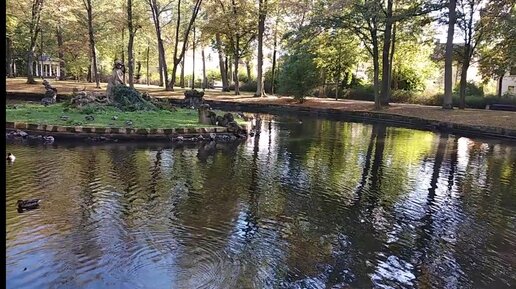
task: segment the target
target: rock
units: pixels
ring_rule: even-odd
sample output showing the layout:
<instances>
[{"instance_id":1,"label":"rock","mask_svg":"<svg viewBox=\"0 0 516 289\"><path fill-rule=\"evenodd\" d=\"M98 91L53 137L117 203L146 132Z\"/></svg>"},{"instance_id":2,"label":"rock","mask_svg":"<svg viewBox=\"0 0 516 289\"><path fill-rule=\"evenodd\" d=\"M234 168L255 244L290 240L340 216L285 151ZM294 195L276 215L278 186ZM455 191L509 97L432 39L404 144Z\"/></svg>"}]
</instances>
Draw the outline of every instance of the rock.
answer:
<instances>
[{"instance_id":1,"label":"rock","mask_svg":"<svg viewBox=\"0 0 516 289\"><path fill-rule=\"evenodd\" d=\"M227 123L226 121L223 117L219 116L217 116L216 119L216 125L223 126L225 127Z\"/></svg>"},{"instance_id":2,"label":"rock","mask_svg":"<svg viewBox=\"0 0 516 289\"><path fill-rule=\"evenodd\" d=\"M128 126L132 126L133 124L134 123L130 120L126 120L128 121L125 121L125 124Z\"/></svg>"},{"instance_id":3,"label":"rock","mask_svg":"<svg viewBox=\"0 0 516 289\"><path fill-rule=\"evenodd\" d=\"M23 131L19 131L18 134L20 137L25 138L28 136L28 133L27 133Z\"/></svg>"},{"instance_id":4,"label":"rock","mask_svg":"<svg viewBox=\"0 0 516 289\"><path fill-rule=\"evenodd\" d=\"M228 124L230 122L232 122L234 121L234 117L233 114L229 113L225 113L227 114L224 114L223 118L227 120Z\"/></svg>"},{"instance_id":5,"label":"rock","mask_svg":"<svg viewBox=\"0 0 516 289\"><path fill-rule=\"evenodd\" d=\"M202 91L198 91L194 89L195 90L188 90L184 92L185 97L183 101L183 104L187 107L197 108L201 105L202 105L204 101L203 100L204 92Z\"/></svg>"},{"instance_id":6,"label":"rock","mask_svg":"<svg viewBox=\"0 0 516 289\"><path fill-rule=\"evenodd\" d=\"M69 119L69 116L63 115L60 117L61 120L66 121Z\"/></svg>"},{"instance_id":7,"label":"rock","mask_svg":"<svg viewBox=\"0 0 516 289\"><path fill-rule=\"evenodd\" d=\"M211 140L215 140L216 138L216 134L214 133L210 133L209 136Z\"/></svg>"},{"instance_id":8,"label":"rock","mask_svg":"<svg viewBox=\"0 0 516 289\"><path fill-rule=\"evenodd\" d=\"M119 117L115 115L114 117L113 115L111 119L113 120L117 120L118 118Z\"/></svg>"},{"instance_id":9,"label":"rock","mask_svg":"<svg viewBox=\"0 0 516 289\"><path fill-rule=\"evenodd\" d=\"M81 122L74 122L73 125L76 126L80 126L84 124Z\"/></svg>"}]
</instances>

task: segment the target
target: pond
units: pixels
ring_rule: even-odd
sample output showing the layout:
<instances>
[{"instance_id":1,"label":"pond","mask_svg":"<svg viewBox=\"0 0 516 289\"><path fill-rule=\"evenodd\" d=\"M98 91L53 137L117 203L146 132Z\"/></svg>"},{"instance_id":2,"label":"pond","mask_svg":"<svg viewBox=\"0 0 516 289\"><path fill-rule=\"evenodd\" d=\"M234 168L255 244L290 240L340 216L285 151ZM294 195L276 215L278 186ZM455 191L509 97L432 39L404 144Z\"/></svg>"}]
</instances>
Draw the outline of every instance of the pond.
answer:
<instances>
[{"instance_id":1,"label":"pond","mask_svg":"<svg viewBox=\"0 0 516 289\"><path fill-rule=\"evenodd\" d=\"M211 147L146 144L85 145L70 143L56 143L50 146L7 143L7 151L16 155L16 161L6 167L6 279L8 288L406 288L510 288L516 285L516 143L491 140L476 140L455 135L384 126L309 118L275 117L263 115L261 135L239 144ZM16 200L42 198L39 209L17 213Z\"/></svg>"}]
</instances>

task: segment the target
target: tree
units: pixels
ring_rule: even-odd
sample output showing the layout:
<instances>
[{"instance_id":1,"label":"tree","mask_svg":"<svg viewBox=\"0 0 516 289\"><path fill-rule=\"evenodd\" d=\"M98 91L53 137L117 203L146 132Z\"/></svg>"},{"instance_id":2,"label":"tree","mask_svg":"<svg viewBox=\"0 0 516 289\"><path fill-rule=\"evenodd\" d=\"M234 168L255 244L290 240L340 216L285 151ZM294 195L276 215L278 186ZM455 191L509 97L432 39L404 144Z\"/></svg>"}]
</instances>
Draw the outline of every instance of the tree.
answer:
<instances>
[{"instance_id":1,"label":"tree","mask_svg":"<svg viewBox=\"0 0 516 289\"><path fill-rule=\"evenodd\" d=\"M95 38L93 24L93 13L92 0L83 0L83 3L87 13L88 30L90 49L93 72L97 88L100 88L98 72L97 59L97 55L95 45Z\"/></svg>"},{"instance_id":2,"label":"tree","mask_svg":"<svg viewBox=\"0 0 516 289\"><path fill-rule=\"evenodd\" d=\"M349 35L342 30L330 32L323 32L307 44L314 46L309 49L316 56L314 60L317 67L325 77L331 79L336 85L336 92L335 97L338 98L340 90L346 76L350 76L352 73L352 69L357 63L361 52L358 48L357 50L358 42L355 37Z\"/></svg>"},{"instance_id":3,"label":"tree","mask_svg":"<svg viewBox=\"0 0 516 289\"><path fill-rule=\"evenodd\" d=\"M462 58L461 73L459 93L460 97L459 105L459 109L465 109L465 99L467 80L467 72L471 63L472 58L478 45L482 42L485 35L483 19L477 20L473 19L478 15L474 15L478 12L483 1L479 0L458 0L458 14L459 14L457 22L459 28L462 34L464 42L464 46L462 48ZM484 15L480 15L481 18Z\"/></svg>"},{"instance_id":4,"label":"tree","mask_svg":"<svg viewBox=\"0 0 516 289\"><path fill-rule=\"evenodd\" d=\"M215 48L217 49L218 53L219 63L219 67L221 75L222 85L222 91L224 92L229 91L229 83L227 71L227 58L224 51L223 44L221 38L221 34L222 33L218 32L215 35Z\"/></svg>"},{"instance_id":5,"label":"tree","mask_svg":"<svg viewBox=\"0 0 516 289\"><path fill-rule=\"evenodd\" d=\"M168 82L168 75L164 44L163 45L161 20L160 19L161 14L169 10L170 10L171 1L162 7L161 8L156 0L146 0L150 8L155 29L159 56L158 59L159 64L160 82L160 86L165 86Z\"/></svg>"},{"instance_id":6,"label":"tree","mask_svg":"<svg viewBox=\"0 0 516 289\"><path fill-rule=\"evenodd\" d=\"M444 95L442 109L453 109L452 96L452 89L453 91L452 83L452 79L453 75L452 71L453 51L453 38L455 26L456 18L456 0L449 0L448 7L448 27L446 47L445 54L445 72Z\"/></svg>"},{"instance_id":7,"label":"tree","mask_svg":"<svg viewBox=\"0 0 516 289\"><path fill-rule=\"evenodd\" d=\"M516 63L516 56L513 51L516 51L516 10L511 8L510 4L504 1L490 1L488 5L482 10L484 18L480 20L484 22L483 31L486 44L480 48L479 55L479 69L485 81L491 78L496 78L498 82L497 93L498 97L501 97L501 90L503 78L506 72L509 71L512 64Z\"/></svg>"},{"instance_id":8,"label":"tree","mask_svg":"<svg viewBox=\"0 0 516 289\"><path fill-rule=\"evenodd\" d=\"M258 31L257 36L258 36L257 69L257 90L254 97L261 97L265 96L264 86L263 67L263 39L265 28L265 22L267 14L267 0L259 0L259 9L258 7L259 12L258 21Z\"/></svg>"},{"instance_id":9,"label":"tree","mask_svg":"<svg viewBox=\"0 0 516 289\"><path fill-rule=\"evenodd\" d=\"M36 44L37 37L40 32L40 26L41 12L43 8L43 0L32 0L31 15L29 26L30 43L29 48L27 55L27 84L35 84L33 69L34 55Z\"/></svg>"},{"instance_id":10,"label":"tree","mask_svg":"<svg viewBox=\"0 0 516 289\"><path fill-rule=\"evenodd\" d=\"M142 27L141 22L141 15L144 15L143 11L138 11L138 8L142 8L141 3L143 2L137 1L134 6L132 0L127 0L127 25L129 34L128 47L128 83L131 88L134 88L134 67L135 63L134 56L134 43L136 32ZM136 9L136 13L132 12Z\"/></svg>"},{"instance_id":11,"label":"tree","mask_svg":"<svg viewBox=\"0 0 516 289\"><path fill-rule=\"evenodd\" d=\"M181 1L183 0L178 0L177 9L177 18L175 34L174 54L173 59L173 67L171 79L169 83L166 88L168 90L173 90L175 83L177 68L185 54L186 47L189 37L190 32L200 10L202 2L202 0L195 0L194 6L192 10L192 14L185 30L184 36L182 40L182 47L180 51L178 51L179 45L179 36L181 20Z\"/></svg>"},{"instance_id":12,"label":"tree","mask_svg":"<svg viewBox=\"0 0 516 289\"><path fill-rule=\"evenodd\" d=\"M285 62L279 74L280 89L280 93L291 94L295 96L293 97L302 102L306 96L310 94L311 90L317 85L318 81L319 72L314 62L314 55L301 51L294 54L286 56Z\"/></svg>"}]
</instances>

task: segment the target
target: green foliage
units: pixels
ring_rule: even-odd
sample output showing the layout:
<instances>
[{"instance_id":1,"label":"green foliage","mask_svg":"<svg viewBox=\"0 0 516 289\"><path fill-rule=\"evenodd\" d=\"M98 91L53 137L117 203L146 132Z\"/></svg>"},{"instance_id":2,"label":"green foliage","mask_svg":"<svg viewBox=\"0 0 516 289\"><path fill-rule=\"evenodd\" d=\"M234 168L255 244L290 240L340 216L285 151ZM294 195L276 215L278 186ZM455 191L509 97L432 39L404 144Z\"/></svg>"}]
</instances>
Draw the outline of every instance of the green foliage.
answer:
<instances>
[{"instance_id":1,"label":"green foliage","mask_svg":"<svg viewBox=\"0 0 516 289\"><path fill-rule=\"evenodd\" d=\"M483 97L484 95L484 93L482 85L477 86L475 83L471 82L467 82L466 87L466 95L469 96ZM460 89L460 84L456 84L458 85L454 88L454 93L458 94Z\"/></svg>"},{"instance_id":2,"label":"green foliage","mask_svg":"<svg viewBox=\"0 0 516 289\"><path fill-rule=\"evenodd\" d=\"M314 55L303 52L286 56L284 64L279 72L278 81L279 79L279 92L282 94L294 95L294 98L302 102L307 95L310 95L312 90L317 86L319 79L319 72L314 62Z\"/></svg>"},{"instance_id":3,"label":"green foliage","mask_svg":"<svg viewBox=\"0 0 516 289\"><path fill-rule=\"evenodd\" d=\"M393 82L396 82L397 88L401 90L410 91L423 91L425 87L424 80L421 74L413 68L409 66L402 66L402 70L397 70L393 72Z\"/></svg>"},{"instance_id":4,"label":"green foliage","mask_svg":"<svg viewBox=\"0 0 516 289\"><path fill-rule=\"evenodd\" d=\"M360 53L360 49L357 49L358 45L358 41L353 37L342 31L336 33L322 33L310 43L311 49L315 56L314 63L316 64L317 68L326 73L326 78L332 81L339 82L343 82L343 85L348 85L351 80L346 78L351 72L352 67L357 64Z\"/></svg>"},{"instance_id":5,"label":"green foliage","mask_svg":"<svg viewBox=\"0 0 516 289\"><path fill-rule=\"evenodd\" d=\"M206 77L209 79L207 80L212 80L212 79L217 81L221 81L222 77L219 69L211 69L206 71Z\"/></svg>"},{"instance_id":6,"label":"green foliage","mask_svg":"<svg viewBox=\"0 0 516 289\"><path fill-rule=\"evenodd\" d=\"M136 90L127 86L123 85L118 85L113 88L113 92L115 105L117 107L123 111L129 111L152 110L156 110L156 107L151 103L143 99L140 93Z\"/></svg>"}]
</instances>

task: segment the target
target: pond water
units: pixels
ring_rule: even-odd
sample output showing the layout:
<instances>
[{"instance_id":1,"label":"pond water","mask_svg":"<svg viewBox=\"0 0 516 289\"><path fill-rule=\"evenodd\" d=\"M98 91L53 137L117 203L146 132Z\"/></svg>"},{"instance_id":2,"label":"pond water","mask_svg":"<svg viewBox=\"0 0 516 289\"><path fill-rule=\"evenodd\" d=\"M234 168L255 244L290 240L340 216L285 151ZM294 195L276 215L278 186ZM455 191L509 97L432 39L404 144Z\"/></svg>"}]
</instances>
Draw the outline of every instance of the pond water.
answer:
<instances>
[{"instance_id":1,"label":"pond water","mask_svg":"<svg viewBox=\"0 0 516 289\"><path fill-rule=\"evenodd\" d=\"M297 118L263 116L262 134L239 145L178 147L148 144L84 145L58 143L50 146L7 143L7 151L18 157L14 163L6 166L6 279L8 288L366 288L508 288L516 286L516 143L476 140L459 136L385 126L306 118L300 123ZM40 209L17 213L16 200L42 198Z\"/></svg>"}]
</instances>

